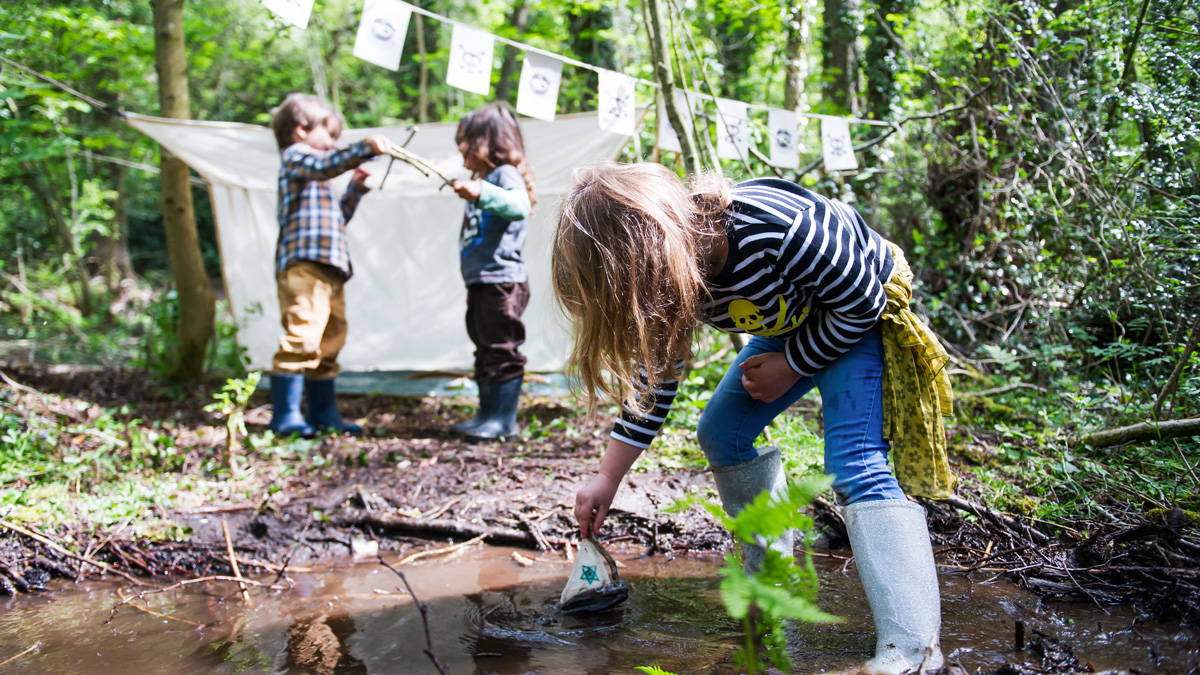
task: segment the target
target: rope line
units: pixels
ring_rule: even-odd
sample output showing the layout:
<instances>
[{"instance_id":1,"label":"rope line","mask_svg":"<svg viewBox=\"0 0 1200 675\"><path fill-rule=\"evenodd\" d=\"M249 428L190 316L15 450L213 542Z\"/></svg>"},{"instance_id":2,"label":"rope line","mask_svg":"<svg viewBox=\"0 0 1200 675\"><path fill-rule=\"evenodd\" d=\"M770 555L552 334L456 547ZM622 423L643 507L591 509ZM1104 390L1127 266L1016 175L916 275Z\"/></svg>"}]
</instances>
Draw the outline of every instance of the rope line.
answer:
<instances>
[{"instance_id":1,"label":"rope line","mask_svg":"<svg viewBox=\"0 0 1200 675\"><path fill-rule=\"evenodd\" d=\"M518 49L544 55L574 66L598 73L606 71L617 72L545 50L526 43L493 34L488 31L479 31L490 33L495 40ZM797 116L816 119L825 118L845 119L851 122L869 125L891 127L892 123L884 121L860 118L793 111ZM447 24L461 26L478 31L475 27L418 6L410 5L413 12ZM687 89L689 97L715 101L720 97ZM661 86L654 81L626 75L636 83L657 89ZM758 110L780 109L779 107L755 103L744 103L747 107Z\"/></svg>"},{"instance_id":2,"label":"rope line","mask_svg":"<svg viewBox=\"0 0 1200 675\"><path fill-rule=\"evenodd\" d=\"M84 101L108 114L123 118L124 112L118 108L114 108L90 96L79 91L60 81L1 55L0 61L6 64L44 81Z\"/></svg>"},{"instance_id":3,"label":"rope line","mask_svg":"<svg viewBox=\"0 0 1200 675\"><path fill-rule=\"evenodd\" d=\"M25 73L48 83L84 101L107 114L124 118L125 111L111 106L77 90L58 80L12 60L0 54L0 61ZM573 66L599 73L610 70L568 57L522 42L490 33L495 40L518 49L543 55ZM893 122L844 116L792 111L799 117L815 119L844 119L853 123L876 126L893 127ZM460 26L478 31L475 27L415 5L410 5L412 11L443 23ZM715 102L721 97L686 88L688 98L709 100ZM661 88L659 84L651 80L625 75L636 83L656 89ZM756 103L741 102L749 108L763 111L783 108Z\"/></svg>"}]
</instances>

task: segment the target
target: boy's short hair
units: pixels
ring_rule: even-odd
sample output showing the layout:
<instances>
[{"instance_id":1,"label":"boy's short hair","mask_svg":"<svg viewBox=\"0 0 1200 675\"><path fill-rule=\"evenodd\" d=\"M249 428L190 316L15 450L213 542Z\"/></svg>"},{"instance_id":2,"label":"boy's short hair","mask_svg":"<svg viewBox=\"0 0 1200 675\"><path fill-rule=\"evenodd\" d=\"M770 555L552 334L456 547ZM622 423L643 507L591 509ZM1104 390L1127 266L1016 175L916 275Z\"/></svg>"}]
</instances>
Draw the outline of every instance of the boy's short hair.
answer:
<instances>
[{"instance_id":1,"label":"boy's short hair","mask_svg":"<svg viewBox=\"0 0 1200 675\"><path fill-rule=\"evenodd\" d=\"M289 93L279 105L272 109L272 127L279 149L283 150L294 143L293 134L298 127L310 130L319 125L325 125L335 139L339 137L344 127L344 120L340 112L330 103L324 99L314 95L298 93Z\"/></svg>"}]
</instances>

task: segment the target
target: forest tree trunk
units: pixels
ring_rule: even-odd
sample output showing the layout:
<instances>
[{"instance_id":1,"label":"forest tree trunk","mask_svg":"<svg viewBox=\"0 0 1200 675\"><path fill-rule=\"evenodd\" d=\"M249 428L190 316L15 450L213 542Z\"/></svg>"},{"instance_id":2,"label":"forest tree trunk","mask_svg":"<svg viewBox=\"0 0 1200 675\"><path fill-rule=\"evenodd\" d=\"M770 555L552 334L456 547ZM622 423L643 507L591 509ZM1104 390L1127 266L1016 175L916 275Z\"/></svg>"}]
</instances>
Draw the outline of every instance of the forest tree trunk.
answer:
<instances>
[{"instance_id":1,"label":"forest tree trunk","mask_svg":"<svg viewBox=\"0 0 1200 675\"><path fill-rule=\"evenodd\" d=\"M795 110L799 109L809 73L808 66L808 50L811 44L811 21L808 15L808 0L793 0L786 17L787 34L785 52L785 74L784 109Z\"/></svg>"},{"instance_id":2,"label":"forest tree trunk","mask_svg":"<svg viewBox=\"0 0 1200 675\"><path fill-rule=\"evenodd\" d=\"M857 54L855 41L857 30L854 19L857 0L824 0L824 44L822 64L825 82L824 95L827 102L833 104L840 110L854 115L858 115L857 94Z\"/></svg>"},{"instance_id":3,"label":"forest tree trunk","mask_svg":"<svg viewBox=\"0 0 1200 675\"><path fill-rule=\"evenodd\" d=\"M108 233L97 240L94 249L98 270L110 292L114 292L119 288L121 281L135 276L128 244L128 218L125 212L126 194L124 183L126 171L122 165L110 164L109 180L115 189L115 196L110 205L113 211L113 219Z\"/></svg>"},{"instance_id":4,"label":"forest tree trunk","mask_svg":"<svg viewBox=\"0 0 1200 675\"><path fill-rule=\"evenodd\" d=\"M514 84L514 76L517 71L517 57L521 50L505 45L503 49L504 55L500 73L496 88L496 100L510 100ZM527 0L519 0L513 6L508 19L508 24L516 33L518 37L524 30L528 22L529 10Z\"/></svg>"},{"instance_id":5,"label":"forest tree trunk","mask_svg":"<svg viewBox=\"0 0 1200 675\"><path fill-rule=\"evenodd\" d=\"M675 89L673 67L663 28L662 12L658 0L646 0L646 10L649 15L648 32L651 44L651 56L654 62L655 77L660 85L665 111L678 139L685 168L688 173L700 173L703 169L695 143L693 130L684 125L682 116L676 107L674 96Z\"/></svg>"},{"instance_id":6,"label":"forest tree trunk","mask_svg":"<svg viewBox=\"0 0 1200 675\"><path fill-rule=\"evenodd\" d=\"M34 163L21 162L26 183L34 195L46 216L51 229L65 252L78 285L78 294L76 300L80 312L85 316L91 314L93 303L88 274L79 242L70 224L63 216L63 207L49 189L38 180L38 176L47 176L51 174L43 162L38 161Z\"/></svg>"},{"instance_id":7,"label":"forest tree trunk","mask_svg":"<svg viewBox=\"0 0 1200 675\"><path fill-rule=\"evenodd\" d=\"M415 24L415 38L419 61L418 98L416 116L419 123L429 122L429 76L423 16L419 14L413 16Z\"/></svg>"},{"instance_id":8,"label":"forest tree trunk","mask_svg":"<svg viewBox=\"0 0 1200 675\"><path fill-rule=\"evenodd\" d=\"M180 352L175 367L176 376L189 380L199 379L203 372L206 347L212 333L214 317L214 296L203 265L194 215L188 168L182 161L162 149L161 183L163 220L170 263L180 303L180 323L178 329ZM161 115L168 118L188 118L190 105L183 28L183 0L151 0L154 18L156 67Z\"/></svg>"}]
</instances>

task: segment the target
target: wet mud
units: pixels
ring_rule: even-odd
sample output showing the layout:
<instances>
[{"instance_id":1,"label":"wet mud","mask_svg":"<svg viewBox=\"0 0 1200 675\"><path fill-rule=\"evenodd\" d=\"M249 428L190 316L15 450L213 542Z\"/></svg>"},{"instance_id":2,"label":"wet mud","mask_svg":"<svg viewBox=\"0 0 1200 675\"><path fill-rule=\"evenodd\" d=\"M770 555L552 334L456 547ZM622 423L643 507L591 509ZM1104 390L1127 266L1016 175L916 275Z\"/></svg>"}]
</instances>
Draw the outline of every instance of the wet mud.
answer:
<instances>
[{"instance_id":1,"label":"wet mud","mask_svg":"<svg viewBox=\"0 0 1200 675\"><path fill-rule=\"evenodd\" d=\"M638 665L655 665L677 673L733 673L732 652L741 639L741 626L725 616L719 599L718 556L639 557L635 550L614 551L630 584L629 601L602 612L581 616L561 613L556 602L570 565L559 556L475 544L445 558L402 566L425 611L428 628L399 578L379 563L346 564L292 575L294 584L284 592L256 592L249 607L228 584L209 584L146 597L138 610L126 604L112 614L122 588L110 582L86 582L54 594L0 600L0 658L36 643L39 649L11 665L11 672L92 673L114 665L142 672L205 673L264 672L327 673L435 673L425 644L448 673L629 673ZM971 673L1188 672L1200 655L1197 632L1165 624L1139 625L1130 610L1106 613L1084 605L1051 606L1005 582L979 584L948 575L942 579L944 649L950 662ZM795 626L790 632L790 651L798 673L830 672L855 667L873 650L873 629L855 573L833 558L818 558L822 608L843 618L838 624ZM1018 649L1013 627L1024 626L1027 638Z\"/></svg>"},{"instance_id":2,"label":"wet mud","mask_svg":"<svg viewBox=\"0 0 1200 675\"><path fill-rule=\"evenodd\" d=\"M473 397L341 396L343 414L373 431L365 438L323 437L314 441L309 454L326 458L324 465L300 464L291 475L274 478L250 499L195 505L162 515L192 530L187 541L144 541L63 528L52 539L111 567L107 579L117 572L156 583L232 573L221 526L227 523L241 571L267 582L309 574L297 571L373 555L373 547L394 561L421 550L476 539L494 546L518 546L528 558L565 557L576 532L571 511L575 492L603 450L611 417L585 419L563 401L539 396L522 399L521 423L542 430L508 444L470 444L448 436L445 430L473 414ZM1196 525L1170 512L1115 518L1110 523L1074 523L1087 537L1044 531L966 499L956 503L927 503L941 577L978 589L1011 582L1060 606L1120 614L1124 625L1099 631L1107 636L1141 635L1147 626L1196 626L1200 621L1200 550L1192 550ZM99 408L122 408L129 419L168 421L178 447L186 449L185 473L219 452L224 439L221 421L203 411L214 386L167 395L138 372L5 369L30 391L11 394L19 406L75 424L95 416ZM669 515L663 509L690 492L712 489L708 475L698 468L633 473L617 496L605 528L605 545L621 547L626 557L659 560L728 551L728 535L700 509ZM272 634L294 669L318 669L331 662L348 663L348 625L360 625L357 616L324 603L293 612ZM85 581L99 577L99 571L35 539L8 531L0 535L0 592L23 602L58 578ZM478 621L477 642L525 644L545 637L571 641L572 635L530 627L495 606L542 602L521 593L505 601L489 595L467 622ZM1059 643L1077 651L1074 662L1049 646L1044 657L1017 660L1045 672L1074 672L1090 668L1087 656L1080 658L1074 628L1065 623L1043 632L1035 622L1027 624L1026 645ZM1011 652L1021 607L1037 601L984 600L973 590L962 616L1001 612L993 640ZM820 499L812 510L821 531L818 551L852 570L838 507ZM713 637L738 628L706 625L680 655L708 654ZM255 396L247 417L251 432L262 431L269 419L266 395ZM835 631L819 637L827 653L863 653ZM718 605L664 609L654 620L669 623L669 612L720 618ZM235 640L203 647L235 662L244 644ZM644 603L657 596L644 583L630 592ZM945 635L948 644L955 639L956 623L948 610ZM574 672L604 672L596 666L573 662ZM996 669L1008 661L991 659L975 668ZM530 644L527 648L557 653L558 647ZM711 647L727 658L726 642ZM360 672L349 666L337 665L336 672ZM715 661L690 672L718 668ZM478 594L498 593L492 583Z\"/></svg>"}]
</instances>

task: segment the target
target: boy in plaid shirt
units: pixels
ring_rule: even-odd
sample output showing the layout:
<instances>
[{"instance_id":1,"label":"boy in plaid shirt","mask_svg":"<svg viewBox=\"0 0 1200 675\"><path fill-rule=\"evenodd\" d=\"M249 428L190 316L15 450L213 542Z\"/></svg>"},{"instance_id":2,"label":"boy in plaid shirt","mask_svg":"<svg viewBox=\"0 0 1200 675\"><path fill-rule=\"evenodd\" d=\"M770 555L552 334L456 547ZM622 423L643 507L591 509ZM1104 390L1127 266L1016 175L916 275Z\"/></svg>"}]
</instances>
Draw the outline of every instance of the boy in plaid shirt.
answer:
<instances>
[{"instance_id":1,"label":"boy in plaid shirt","mask_svg":"<svg viewBox=\"0 0 1200 675\"><path fill-rule=\"evenodd\" d=\"M362 427L343 421L336 407L334 379L338 372L337 357L345 342L347 327L343 287L353 273L344 230L366 188L366 172L356 167L371 158L387 152L391 144L385 136L377 135L343 149L335 149L344 124L340 113L324 100L315 96L292 93L273 112L272 126L281 154L277 215L280 227L275 264L278 295L284 330L270 376L273 407L272 430L281 436L296 433L307 436L321 429L360 435ZM327 181L351 169L356 169L347 191L337 202ZM307 394L307 415L301 413L301 400Z\"/></svg>"}]
</instances>

